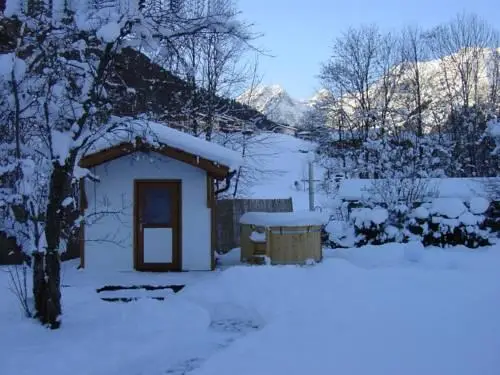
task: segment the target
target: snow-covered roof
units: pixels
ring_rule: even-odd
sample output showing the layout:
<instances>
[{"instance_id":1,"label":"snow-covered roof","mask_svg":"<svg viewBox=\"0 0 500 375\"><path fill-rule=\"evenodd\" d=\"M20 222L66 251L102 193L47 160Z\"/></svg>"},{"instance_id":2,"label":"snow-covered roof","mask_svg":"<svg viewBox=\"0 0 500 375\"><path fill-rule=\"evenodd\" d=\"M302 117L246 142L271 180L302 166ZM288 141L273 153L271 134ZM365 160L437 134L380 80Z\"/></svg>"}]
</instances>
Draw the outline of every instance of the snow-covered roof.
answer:
<instances>
[{"instance_id":1,"label":"snow-covered roof","mask_svg":"<svg viewBox=\"0 0 500 375\"><path fill-rule=\"evenodd\" d=\"M317 212L305 211L297 211L295 212L282 212L278 213L260 212L248 212L242 215L240 219L240 224L248 224L267 227L278 226L319 226L327 223L329 218L326 214Z\"/></svg>"},{"instance_id":2,"label":"snow-covered roof","mask_svg":"<svg viewBox=\"0 0 500 375\"><path fill-rule=\"evenodd\" d=\"M495 182L500 183L500 178L432 178L424 180L428 192L434 197L439 198L459 198L468 200L474 197L483 196L488 196L487 184ZM346 179L341 182L338 192L337 198L348 201L355 201L366 200L374 196L373 182L382 180L364 179ZM398 180L394 180L394 184L399 184Z\"/></svg>"},{"instance_id":3,"label":"snow-covered roof","mask_svg":"<svg viewBox=\"0 0 500 375\"><path fill-rule=\"evenodd\" d=\"M103 134L92 146L87 152L85 156L128 142L134 143L138 137L144 142L152 146L168 146L199 157L229 168L230 170L234 170L240 167L243 161L241 155L237 152L222 146L169 127L165 124L142 120L125 120L123 124L111 132Z\"/></svg>"}]
</instances>

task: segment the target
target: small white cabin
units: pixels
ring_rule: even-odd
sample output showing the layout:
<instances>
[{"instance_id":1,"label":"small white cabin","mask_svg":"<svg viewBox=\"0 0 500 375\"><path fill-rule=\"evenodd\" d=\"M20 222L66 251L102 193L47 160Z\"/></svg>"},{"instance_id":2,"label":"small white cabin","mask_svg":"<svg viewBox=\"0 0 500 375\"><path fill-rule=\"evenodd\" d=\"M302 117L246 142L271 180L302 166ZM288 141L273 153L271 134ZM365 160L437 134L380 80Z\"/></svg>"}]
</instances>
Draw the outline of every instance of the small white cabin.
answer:
<instances>
[{"instance_id":1,"label":"small white cabin","mask_svg":"<svg viewBox=\"0 0 500 375\"><path fill-rule=\"evenodd\" d=\"M126 130L103 139L81 158L80 167L89 169L95 178L84 178L80 183L82 210L86 218L81 235L81 266L90 269L99 269L121 271L179 271L212 270L215 264L214 254L216 239L214 211L215 198L214 180L224 180L242 161L238 153L215 144L173 129L161 124L143 121L134 123Z\"/></svg>"}]
</instances>

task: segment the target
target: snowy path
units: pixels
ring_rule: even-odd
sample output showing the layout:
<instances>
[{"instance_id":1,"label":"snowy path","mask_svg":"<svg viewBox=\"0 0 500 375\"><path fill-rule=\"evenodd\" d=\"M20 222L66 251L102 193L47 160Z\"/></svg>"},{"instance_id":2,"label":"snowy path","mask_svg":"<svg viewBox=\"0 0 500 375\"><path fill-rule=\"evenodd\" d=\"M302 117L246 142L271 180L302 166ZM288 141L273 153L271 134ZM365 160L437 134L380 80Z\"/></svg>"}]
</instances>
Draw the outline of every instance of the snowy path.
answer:
<instances>
[{"instance_id":1,"label":"snowy path","mask_svg":"<svg viewBox=\"0 0 500 375\"><path fill-rule=\"evenodd\" d=\"M426 252L418 265L405 261L401 245L390 245L382 247L368 247L338 254L342 259L328 259L318 267L297 269L291 267L230 270L224 274L226 288L219 290L218 297L236 300L243 306L252 307L261 313L267 324L262 330L246 337L214 355L191 375L252 374L310 374L435 375L498 375L500 371L500 299L499 247L488 252L446 251L435 249ZM243 294L232 285L246 285Z\"/></svg>"},{"instance_id":2,"label":"snowy path","mask_svg":"<svg viewBox=\"0 0 500 375\"><path fill-rule=\"evenodd\" d=\"M221 272L204 272L157 274L126 272L109 275L98 274L76 270L76 263L64 263L62 278L63 290L63 326L61 330L53 332L41 327L34 321L22 317L14 297L8 290L8 275L5 267L0 269L0 287L3 292L0 301L0 347L7 350L0 350L0 375L29 375L38 373L41 365L55 375L65 375L70 367L72 375L153 375L168 374L177 375L186 374L198 367L210 356L242 337L261 328L263 323L260 317L230 303L202 305L174 293L170 290L150 290L138 289L96 292L98 288L108 285L167 285L184 284L190 288L202 288L205 281L219 278ZM137 301L127 303L102 301L101 297L138 297ZM59 360L51 362L47 354L53 352L58 353ZM152 300L157 296L166 297L164 301Z\"/></svg>"},{"instance_id":3,"label":"snowy path","mask_svg":"<svg viewBox=\"0 0 500 375\"><path fill-rule=\"evenodd\" d=\"M500 247L479 251L428 249L418 263L406 261L401 244L331 252L322 264L310 267L234 266L221 272L172 274L165 275L128 273L110 277L66 269L63 282L69 286L64 289L64 327L56 332L50 332L21 317L11 295L6 290L6 275L0 271L0 286L5 291L0 303L0 346L0 375L35 375L42 369L54 375L123 375L247 375L285 374L410 375L499 375L500 368ZM162 301L143 299L128 303L113 303L101 301L95 288L110 284L187 284L186 288ZM51 361L47 353L58 353L58 361Z\"/></svg>"},{"instance_id":4,"label":"snowy path","mask_svg":"<svg viewBox=\"0 0 500 375\"><path fill-rule=\"evenodd\" d=\"M211 322L209 326L209 330L212 335L217 338L214 346L210 352L200 353L201 357L196 357L185 360L170 367L165 374L178 375L186 375L191 373L198 368L202 366L205 361L219 350L223 350L232 344L237 340L257 331L262 328L263 322L259 317L245 310L240 307L229 304L217 304L211 310Z\"/></svg>"}]
</instances>

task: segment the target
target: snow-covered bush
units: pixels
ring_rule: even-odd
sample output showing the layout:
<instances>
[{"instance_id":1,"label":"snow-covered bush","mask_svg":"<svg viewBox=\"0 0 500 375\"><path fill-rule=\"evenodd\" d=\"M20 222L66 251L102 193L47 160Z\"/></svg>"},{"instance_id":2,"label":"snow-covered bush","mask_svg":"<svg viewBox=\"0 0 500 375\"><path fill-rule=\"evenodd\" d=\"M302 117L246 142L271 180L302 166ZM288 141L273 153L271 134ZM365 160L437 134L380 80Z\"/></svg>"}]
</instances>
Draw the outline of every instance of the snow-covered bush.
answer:
<instances>
[{"instance_id":1,"label":"snow-covered bush","mask_svg":"<svg viewBox=\"0 0 500 375\"><path fill-rule=\"evenodd\" d=\"M404 231L407 220L406 215L409 209L404 205L395 206L392 210L380 206L370 207L364 207L360 204L350 208L350 213L346 221L338 221L331 223L326 227L326 231L330 233L329 240L329 245L333 248L341 248L357 246L363 246L367 244L372 244L377 245L392 242L407 242L407 237Z\"/></svg>"},{"instance_id":2,"label":"snow-covered bush","mask_svg":"<svg viewBox=\"0 0 500 375\"><path fill-rule=\"evenodd\" d=\"M382 244L389 241L389 236L385 230L388 222L389 214L387 209L380 207L376 207L374 208L355 208L351 213L351 221L354 227L356 235L356 244L360 246L368 244L376 244L374 245Z\"/></svg>"},{"instance_id":3,"label":"snow-covered bush","mask_svg":"<svg viewBox=\"0 0 500 375\"><path fill-rule=\"evenodd\" d=\"M354 229L356 236L356 245L360 246L366 244L381 244L391 242L407 242L409 238L408 225L408 214L417 202L429 200L437 194L427 178L391 178L372 181L367 191L369 198L357 203L350 203L351 214L349 216L349 221Z\"/></svg>"},{"instance_id":4,"label":"snow-covered bush","mask_svg":"<svg viewBox=\"0 0 500 375\"><path fill-rule=\"evenodd\" d=\"M325 230L328 234L328 240L324 244L332 248L347 248L354 247L356 241L354 228L347 221L342 221L334 220L329 223L325 226Z\"/></svg>"},{"instance_id":5,"label":"snow-covered bush","mask_svg":"<svg viewBox=\"0 0 500 375\"><path fill-rule=\"evenodd\" d=\"M488 245L491 231L485 225L486 217L485 215L490 204L486 199L477 197L465 203L461 200L456 198L440 198L424 204L414 209L411 213L408 227L411 237L420 239L425 246L447 246L464 245L471 248L475 248Z\"/></svg>"},{"instance_id":6,"label":"snow-covered bush","mask_svg":"<svg viewBox=\"0 0 500 375\"><path fill-rule=\"evenodd\" d=\"M481 197L477 197L465 202L455 198L437 198L425 203L417 204L411 208L402 204L389 209L380 206L370 207L352 207L348 223L337 223L326 228L330 233L330 246L335 247L363 246L369 244L378 245L393 242L403 243L410 242L418 242L426 246L449 246L464 245L470 248L475 248L489 245L494 232L499 230L494 225L498 225L498 211L496 218L492 217L492 207L497 207L486 199Z\"/></svg>"}]
</instances>

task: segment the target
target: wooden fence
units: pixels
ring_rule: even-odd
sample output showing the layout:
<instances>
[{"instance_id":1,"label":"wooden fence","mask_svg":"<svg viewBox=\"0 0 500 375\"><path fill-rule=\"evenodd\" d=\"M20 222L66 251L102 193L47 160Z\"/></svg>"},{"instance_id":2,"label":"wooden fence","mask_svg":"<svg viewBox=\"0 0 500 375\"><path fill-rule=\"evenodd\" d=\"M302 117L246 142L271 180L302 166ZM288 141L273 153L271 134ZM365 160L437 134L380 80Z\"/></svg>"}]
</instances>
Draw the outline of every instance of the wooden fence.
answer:
<instances>
[{"instance_id":1,"label":"wooden fence","mask_svg":"<svg viewBox=\"0 0 500 375\"><path fill-rule=\"evenodd\" d=\"M29 257L22 253L21 248L16 244L16 240L12 237L7 237L5 233L0 231L0 265L20 265L25 260ZM79 258L80 254L80 249L78 236L78 232L73 236L72 236L68 242L66 251L61 253L61 260L64 261Z\"/></svg>"},{"instance_id":2,"label":"wooden fence","mask_svg":"<svg viewBox=\"0 0 500 375\"><path fill-rule=\"evenodd\" d=\"M216 212L217 238L217 247L219 251L226 252L232 249L240 246L240 226L239 221L242 215L247 212L293 212L292 198L287 199L225 199L217 201Z\"/></svg>"},{"instance_id":3,"label":"wooden fence","mask_svg":"<svg viewBox=\"0 0 500 375\"><path fill-rule=\"evenodd\" d=\"M23 254L20 250L16 243L15 239L11 237L7 237L5 233L0 231L0 265L11 265L22 264L23 258Z\"/></svg>"}]
</instances>

